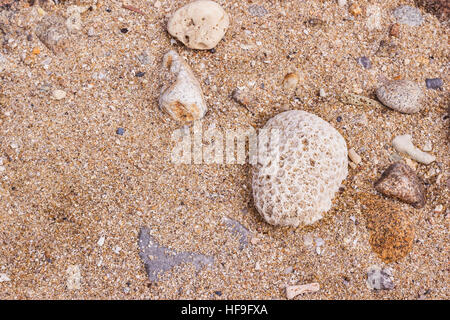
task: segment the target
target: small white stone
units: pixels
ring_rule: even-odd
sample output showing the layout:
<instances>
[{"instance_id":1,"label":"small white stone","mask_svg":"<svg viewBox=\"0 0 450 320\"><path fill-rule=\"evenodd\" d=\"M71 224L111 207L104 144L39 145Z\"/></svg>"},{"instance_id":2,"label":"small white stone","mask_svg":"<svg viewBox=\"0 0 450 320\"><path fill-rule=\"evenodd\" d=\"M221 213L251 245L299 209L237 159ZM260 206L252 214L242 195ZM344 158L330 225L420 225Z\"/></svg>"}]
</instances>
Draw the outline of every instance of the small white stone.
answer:
<instances>
[{"instance_id":1,"label":"small white stone","mask_svg":"<svg viewBox=\"0 0 450 320\"><path fill-rule=\"evenodd\" d=\"M311 283L309 284L300 285L288 286L286 288L286 294L288 299L292 299L301 294L310 293L316 292L320 290L320 286L319 283Z\"/></svg>"},{"instance_id":2,"label":"small white stone","mask_svg":"<svg viewBox=\"0 0 450 320\"><path fill-rule=\"evenodd\" d=\"M101 237L100 237L97 243L97 245L101 247L101 245L102 247L105 241L105 237L103 236Z\"/></svg>"},{"instance_id":3,"label":"small white stone","mask_svg":"<svg viewBox=\"0 0 450 320\"><path fill-rule=\"evenodd\" d=\"M61 100L65 98L66 96L66 92L62 90L58 89L57 89L53 91L53 98L57 100Z\"/></svg>"},{"instance_id":4,"label":"small white stone","mask_svg":"<svg viewBox=\"0 0 450 320\"><path fill-rule=\"evenodd\" d=\"M428 142L427 140L422 148L422 150L427 152L432 151L432 145L431 141L428 140Z\"/></svg>"},{"instance_id":5,"label":"small white stone","mask_svg":"<svg viewBox=\"0 0 450 320\"><path fill-rule=\"evenodd\" d=\"M11 280L7 274L5 273L0 273L0 283L2 282L6 282L11 281Z\"/></svg>"},{"instance_id":6,"label":"small white stone","mask_svg":"<svg viewBox=\"0 0 450 320\"><path fill-rule=\"evenodd\" d=\"M343 7L347 5L347 0L337 0L338 5L341 7Z\"/></svg>"},{"instance_id":7,"label":"small white stone","mask_svg":"<svg viewBox=\"0 0 450 320\"><path fill-rule=\"evenodd\" d=\"M255 270L259 271L260 269L261 271L261 267L259 262L256 262L255 265Z\"/></svg>"},{"instance_id":8,"label":"small white stone","mask_svg":"<svg viewBox=\"0 0 450 320\"><path fill-rule=\"evenodd\" d=\"M324 89L322 87L319 91L320 98L321 97L326 97L326 93Z\"/></svg>"},{"instance_id":9,"label":"small white stone","mask_svg":"<svg viewBox=\"0 0 450 320\"><path fill-rule=\"evenodd\" d=\"M435 214L436 213L440 213L443 212L443 208L444 208L442 204L437 205L434 209Z\"/></svg>"},{"instance_id":10,"label":"small white stone","mask_svg":"<svg viewBox=\"0 0 450 320\"><path fill-rule=\"evenodd\" d=\"M366 9L366 13L368 17L367 20L366 25L369 31L382 29L381 28L381 8L375 5L369 5Z\"/></svg>"}]
</instances>

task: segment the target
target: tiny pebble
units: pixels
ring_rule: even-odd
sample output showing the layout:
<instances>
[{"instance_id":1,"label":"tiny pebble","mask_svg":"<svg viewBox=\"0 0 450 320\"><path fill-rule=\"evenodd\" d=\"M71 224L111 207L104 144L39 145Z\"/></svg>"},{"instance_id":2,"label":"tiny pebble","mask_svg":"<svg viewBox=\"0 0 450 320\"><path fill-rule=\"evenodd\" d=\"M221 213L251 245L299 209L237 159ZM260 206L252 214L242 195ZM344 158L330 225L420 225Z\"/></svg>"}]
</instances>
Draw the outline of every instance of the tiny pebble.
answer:
<instances>
[{"instance_id":1,"label":"tiny pebble","mask_svg":"<svg viewBox=\"0 0 450 320\"><path fill-rule=\"evenodd\" d=\"M355 148L351 148L348 152L348 157L349 155L350 160L356 164L359 164L361 161L362 160L360 156L358 155L354 149Z\"/></svg>"},{"instance_id":2,"label":"tiny pebble","mask_svg":"<svg viewBox=\"0 0 450 320\"><path fill-rule=\"evenodd\" d=\"M125 131L123 128L119 128L116 130L116 134L121 135L123 135Z\"/></svg>"},{"instance_id":3,"label":"tiny pebble","mask_svg":"<svg viewBox=\"0 0 450 320\"><path fill-rule=\"evenodd\" d=\"M321 97L326 97L326 93L324 89L322 87L319 91L320 98Z\"/></svg>"},{"instance_id":4,"label":"tiny pebble","mask_svg":"<svg viewBox=\"0 0 450 320\"><path fill-rule=\"evenodd\" d=\"M6 273L0 273L0 283L3 282L7 282L11 280Z\"/></svg>"},{"instance_id":5,"label":"tiny pebble","mask_svg":"<svg viewBox=\"0 0 450 320\"><path fill-rule=\"evenodd\" d=\"M126 28L122 28L120 29L121 33L126 34L128 31L128 29Z\"/></svg>"},{"instance_id":6,"label":"tiny pebble","mask_svg":"<svg viewBox=\"0 0 450 320\"><path fill-rule=\"evenodd\" d=\"M65 98L66 96L66 92L62 90L61 90L58 89L53 91L53 98L57 100L61 100Z\"/></svg>"},{"instance_id":7,"label":"tiny pebble","mask_svg":"<svg viewBox=\"0 0 450 320\"><path fill-rule=\"evenodd\" d=\"M138 77L143 77L145 74L145 72L142 72L140 71L136 73L135 76Z\"/></svg>"},{"instance_id":8,"label":"tiny pebble","mask_svg":"<svg viewBox=\"0 0 450 320\"><path fill-rule=\"evenodd\" d=\"M249 6L248 11L252 16L261 17L267 14L268 13L266 9L262 6L254 4L254 5Z\"/></svg>"},{"instance_id":9,"label":"tiny pebble","mask_svg":"<svg viewBox=\"0 0 450 320\"><path fill-rule=\"evenodd\" d=\"M362 67L366 69L370 69L371 67L371 63L370 59L364 56L363 56L359 58L358 57L357 61Z\"/></svg>"}]
</instances>

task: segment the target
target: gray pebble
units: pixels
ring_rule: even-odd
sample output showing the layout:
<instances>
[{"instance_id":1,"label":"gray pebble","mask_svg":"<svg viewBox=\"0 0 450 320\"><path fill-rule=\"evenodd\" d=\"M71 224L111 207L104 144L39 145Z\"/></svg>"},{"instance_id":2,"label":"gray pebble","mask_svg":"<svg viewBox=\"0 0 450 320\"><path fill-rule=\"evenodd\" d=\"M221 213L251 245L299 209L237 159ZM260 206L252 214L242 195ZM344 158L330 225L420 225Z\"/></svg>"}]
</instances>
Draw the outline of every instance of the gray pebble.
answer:
<instances>
[{"instance_id":1,"label":"gray pebble","mask_svg":"<svg viewBox=\"0 0 450 320\"><path fill-rule=\"evenodd\" d=\"M426 83L426 87L429 89L441 89L443 85L443 80L440 78L434 78L430 79L426 79L425 81Z\"/></svg>"},{"instance_id":2,"label":"gray pebble","mask_svg":"<svg viewBox=\"0 0 450 320\"><path fill-rule=\"evenodd\" d=\"M419 9L411 6L404 5L396 8L393 12L394 17L396 18L398 23L405 24L409 26L418 26L422 24L424 19L423 18Z\"/></svg>"},{"instance_id":3,"label":"gray pebble","mask_svg":"<svg viewBox=\"0 0 450 320\"><path fill-rule=\"evenodd\" d=\"M389 108L393 109L402 113L406 113L410 114L415 113L421 110L423 106L422 102L423 96L422 90L419 85L414 82L407 80L396 80L390 81L380 87L376 90L376 94L379 101Z\"/></svg>"},{"instance_id":4,"label":"gray pebble","mask_svg":"<svg viewBox=\"0 0 450 320\"><path fill-rule=\"evenodd\" d=\"M363 68L368 69L372 68L371 67L371 63L370 59L364 56L357 58L358 65L359 63Z\"/></svg>"},{"instance_id":5,"label":"gray pebble","mask_svg":"<svg viewBox=\"0 0 450 320\"><path fill-rule=\"evenodd\" d=\"M392 274L392 270L389 268L385 268L381 269L380 267L376 266L371 266L367 272L367 284L370 289L377 290L389 290L394 288L393 278Z\"/></svg>"},{"instance_id":6,"label":"gray pebble","mask_svg":"<svg viewBox=\"0 0 450 320\"><path fill-rule=\"evenodd\" d=\"M268 13L266 9L262 6L254 4L254 5L249 6L248 11L252 16L261 17L267 14Z\"/></svg>"}]
</instances>

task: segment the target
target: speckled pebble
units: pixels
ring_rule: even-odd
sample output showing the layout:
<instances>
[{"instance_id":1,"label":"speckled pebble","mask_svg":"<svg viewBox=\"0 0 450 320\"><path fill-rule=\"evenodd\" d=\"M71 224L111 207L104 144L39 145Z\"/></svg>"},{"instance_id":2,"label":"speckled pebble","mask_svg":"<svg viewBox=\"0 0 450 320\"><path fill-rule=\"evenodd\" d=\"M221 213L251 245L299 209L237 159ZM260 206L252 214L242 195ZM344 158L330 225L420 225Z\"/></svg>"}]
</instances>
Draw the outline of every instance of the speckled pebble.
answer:
<instances>
[{"instance_id":1,"label":"speckled pebble","mask_svg":"<svg viewBox=\"0 0 450 320\"><path fill-rule=\"evenodd\" d=\"M266 9L262 6L255 4L249 6L248 11L252 16L260 17L264 16L268 13Z\"/></svg>"},{"instance_id":2,"label":"speckled pebble","mask_svg":"<svg viewBox=\"0 0 450 320\"><path fill-rule=\"evenodd\" d=\"M397 198L404 202L411 204L417 208L421 208L425 206L425 189L423 183L412 169L407 165L401 162L396 162L388 167L376 182L375 185L376 190L384 195Z\"/></svg>"},{"instance_id":3,"label":"speckled pebble","mask_svg":"<svg viewBox=\"0 0 450 320\"><path fill-rule=\"evenodd\" d=\"M377 98L386 106L397 111L410 114L415 113L421 110L423 106L422 101L423 97L423 93L419 85L414 82L407 80L393 80L379 87L376 91Z\"/></svg>"},{"instance_id":4,"label":"speckled pebble","mask_svg":"<svg viewBox=\"0 0 450 320\"><path fill-rule=\"evenodd\" d=\"M423 18L419 9L417 8L406 5L404 5L396 8L393 12L394 17L396 18L398 23L405 24L409 26L418 26L422 24L424 19Z\"/></svg>"}]
</instances>

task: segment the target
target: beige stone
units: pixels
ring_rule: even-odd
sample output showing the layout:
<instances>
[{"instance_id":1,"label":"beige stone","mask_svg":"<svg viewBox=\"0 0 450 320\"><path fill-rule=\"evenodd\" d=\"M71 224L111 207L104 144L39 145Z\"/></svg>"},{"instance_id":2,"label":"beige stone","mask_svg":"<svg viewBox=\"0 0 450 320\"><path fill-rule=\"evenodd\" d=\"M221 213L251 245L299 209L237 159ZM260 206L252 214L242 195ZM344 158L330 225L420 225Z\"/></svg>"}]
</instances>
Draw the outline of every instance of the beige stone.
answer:
<instances>
[{"instance_id":1,"label":"beige stone","mask_svg":"<svg viewBox=\"0 0 450 320\"><path fill-rule=\"evenodd\" d=\"M216 46L225 34L229 25L229 19L228 15L219 4L213 1L206 1L203 0L190 3L177 10L169 20L167 28L169 33L188 47L194 49L211 49Z\"/></svg>"}]
</instances>

